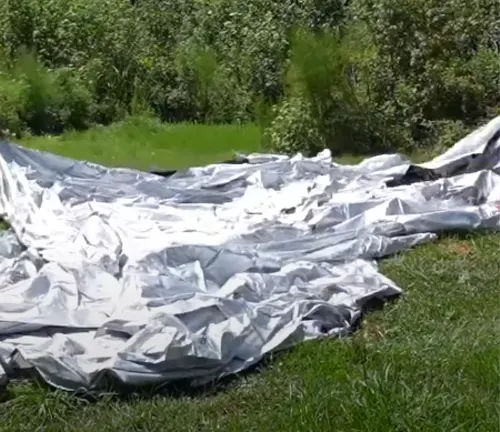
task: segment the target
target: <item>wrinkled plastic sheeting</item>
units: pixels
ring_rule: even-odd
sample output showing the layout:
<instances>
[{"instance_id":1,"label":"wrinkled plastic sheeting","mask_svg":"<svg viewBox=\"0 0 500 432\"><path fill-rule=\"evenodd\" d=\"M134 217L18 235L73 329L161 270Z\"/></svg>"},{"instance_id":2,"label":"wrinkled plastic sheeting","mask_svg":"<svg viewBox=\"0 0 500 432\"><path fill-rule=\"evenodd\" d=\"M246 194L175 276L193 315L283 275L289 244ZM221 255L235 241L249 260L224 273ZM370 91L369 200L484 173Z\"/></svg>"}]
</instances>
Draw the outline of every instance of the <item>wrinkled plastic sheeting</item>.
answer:
<instances>
[{"instance_id":1,"label":"wrinkled plastic sheeting","mask_svg":"<svg viewBox=\"0 0 500 432\"><path fill-rule=\"evenodd\" d=\"M399 295L400 287L379 272L375 260L435 239L437 232L460 229L500 228L500 141L491 142L500 127L499 117L456 144L447 152L422 167L441 168L494 147L487 164L474 172L405 186L387 187L386 181L403 176L412 164L399 154L372 157L356 165L334 164L327 150L312 158L259 154L247 155L248 163L240 165L218 164L180 171L168 178L128 169L110 168L42 153L5 143L0 146L0 210L13 229L0 236L0 381L5 382L22 369L35 370L51 385L68 390L99 390L109 378L131 385L163 383L180 378L200 383L245 369L270 353L313 338L346 334L353 329L367 301Z\"/></svg>"}]
</instances>

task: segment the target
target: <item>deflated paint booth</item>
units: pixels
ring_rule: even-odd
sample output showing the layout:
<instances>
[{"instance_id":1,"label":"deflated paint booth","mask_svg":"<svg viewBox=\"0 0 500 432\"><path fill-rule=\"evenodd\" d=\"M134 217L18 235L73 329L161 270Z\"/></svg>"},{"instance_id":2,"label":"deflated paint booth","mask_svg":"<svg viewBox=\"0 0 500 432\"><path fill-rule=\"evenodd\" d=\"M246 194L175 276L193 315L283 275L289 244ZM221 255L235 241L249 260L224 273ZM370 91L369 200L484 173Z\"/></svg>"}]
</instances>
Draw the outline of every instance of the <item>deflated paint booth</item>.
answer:
<instances>
[{"instance_id":1,"label":"deflated paint booth","mask_svg":"<svg viewBox=\"0 0 500 432\"><path fill-rule=\"evenodd\" d=\"M438 231L500 227L500 118L496 118L432 161L417 167L400 155L381 155L351 166L334 164L326 151L312 158L257 154L248 155L244 164L219 164L177 172L168 177L125 169L111 169L3 143L0 148L0 210L13 228L3 233L0 243L0 376L4 384L21 369L36 369L49 384L64 389L100 389L109 377L134 386L183 378L199 383L245 369L270 352L292 346L304 340L347 333L360 316L363 304L374 297L382 299L399 294L401 288L378 271L374 260L434 239Z\"/></svg>"}]
</instances>

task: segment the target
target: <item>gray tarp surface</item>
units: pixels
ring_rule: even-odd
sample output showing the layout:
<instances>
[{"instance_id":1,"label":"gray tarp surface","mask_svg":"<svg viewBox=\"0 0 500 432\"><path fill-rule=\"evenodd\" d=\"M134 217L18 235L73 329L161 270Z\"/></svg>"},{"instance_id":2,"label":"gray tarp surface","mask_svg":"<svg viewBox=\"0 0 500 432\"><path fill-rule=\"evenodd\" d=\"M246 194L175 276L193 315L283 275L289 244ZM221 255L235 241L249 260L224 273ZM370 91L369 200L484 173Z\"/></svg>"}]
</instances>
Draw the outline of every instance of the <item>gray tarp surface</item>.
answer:
<instances>
[{"instance_id":1,"label":"gray tarp surface","mask_svg":"<svg viewBox=\"0 0 500 432\"><path fill-rule=\"evenodd\" d=\"M0 147L0 211L13 227L0 237L0 378L4 383L20 369L36 369L49 384L64 389L98 389L109 377L131 385L152 384L182 378L198 383L245 369L269 353L312 338L349 333L367 300L400 294L400 287L379 272L374 260L434 239L438 231L500 227L500 118L496 118L421 168L453 172L466 161L476 161L452 177L388 188L386 181L403 178L411 163L399 154L373 157L357 165L335 165L326 151L313 158L252 154L245 165L221 164L183 170L168 178L126 169L111 169L3 143Z\"/></svg>"}]
</instances>

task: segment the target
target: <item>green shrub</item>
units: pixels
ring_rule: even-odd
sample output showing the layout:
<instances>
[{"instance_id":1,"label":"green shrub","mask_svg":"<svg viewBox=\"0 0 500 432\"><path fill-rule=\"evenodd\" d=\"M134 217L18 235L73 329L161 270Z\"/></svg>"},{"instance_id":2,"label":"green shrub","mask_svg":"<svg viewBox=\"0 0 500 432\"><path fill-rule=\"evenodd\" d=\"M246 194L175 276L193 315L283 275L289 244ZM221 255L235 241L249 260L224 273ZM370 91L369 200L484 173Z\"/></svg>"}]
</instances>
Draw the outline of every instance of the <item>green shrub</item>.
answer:
<instances>
[{"instance_id":1,"label":"green shrub","mask_svg":"<svg viewBox=\"0 0 500 432\"><path fill-rule=\"evenodd\" d=\"M93 122L97 110L90 90L79 74L70 68L61 68L54 71L55 78L54 85L61 92L60 107L60 120L64 127L79 130L88 128Z\"/></svg>"},{"instance_id":2,"label":"green shrub","mask_svg":"<svg viewBox=\"0 0 500 432\"><path fill-rule=\"evenodd\" d=\"M312 152L327 146L335 153L375 152L393 149L410 152L417 147L433 147L453 131L468 130L500 110L500 2L496 0L452 0L445 2L434 0L267 0L140 0L134 5L128 0L9 0L0 2L0 53L3 70L0 80L0 110L2 122L17 130L29 129L35 133L58 132L66 128L84 128L93 122L106 124L123 118L130 113L153 113L166 121L225 122L258 121L266 132L263 139L277 150ZM19 61L24 52L34 53L35 59Z\"/></svg>"},{"instance_id":3,"label":"green shrub","mask_svg":"<svg viewBox=\"0 0 500 432\"><path fill-rule=\"evenodd\" d=\"M59 109L61 105L62 95L59 88L56 83L55 76L47 70L32 56L28 54L24 54L19 57L13 72L15 77L24 84L22 98L24 102L20 112L20 118L34 134L39 134L44 132L48 132L52 133L61 131L63 126L59 115Z\"/></svg>"},{"instance_id":4,"label":"green shrub","mask_svg":"<svg viewBox=\"0 0 500 432\"><path fill-rule=\"evenodd\" d=\"M359 89L363 86L356 82L357 62L356 51L348 37L325 32L313 32L301 30L297 32L293 38L289 69L287 74L285 91L288 102L282 105L274 122L271 142L278 151L284 147L309 153L328 147L337 155L347 151L352 153L365 151L375 134L373 127L375 116L370 112L365 93ZM277 135L279 130L284 135L281 141ZM306 134L301 141L300 130Z\"/></svg>"},{"instance_id":5,"label":"green shrub","mask_svg":"<svg viewBox=\"0 0 500 432\"><path fill-rule=\"evenodd\" d=\"M0 131L8 131L13 134L20 135L24 131L25 126L19 115L23 108L23 101L24 87L23 82L14 79L3 72L0 72Z\"/></svg>"},{"instance_id":6,"label":"green shrub","mask_svg":"<svg viewBox=\"0 0 500 432\"><path fill-rule=\"evenodd\" d=\"M435 122L462 122L464 127L479 124L489 113L491 108L499 104L500 90L499 84L500 68L498 49L498 30L500 26L500 3L496 0L485 0L478 3L465 0L455 0L444 2L436 0L353 0L352 9L356 20L364 22L372 35L378 56L370 68L369 79L372 99L386 112L389 119L395 111L401 127L410 131L412 142L419 146L435 144Z\"/></svg>"},{"instance_id":7,"label":"green shrub","mask_svg":"<svg viewBox=\"0 0 500 432\"><path fill-rule=\"evenodd\" d=\"M314 117L311 105L303 98L299 96L294 96L286 100L275 108L274 118L265 132L265 139L272 150L281 153L292 155L300 152L307 156L313 155L322 149L326 146L325 138L320 131L320 127L316 118Z\"/></svg>"},{"instance_id":8,"label":"green shrub","mask_svg":"<svg viewBox=\"0 0 500 432\"><path fill-rule=\"evenodd\" d=\"M17 60L12 69L3 72L5 87L10 89L2 91L4 98L0 97L0 109L8 113L6 122L12 125L8 128L20 131L26 129L35 134L48 133L60 133L64 128L77 129L84 129L91 124L94 111L94 104L90 92L76 72L68 68L62 68L51 71L41 64L32 54L24 53Z\"/></svg>"}]
</instances>

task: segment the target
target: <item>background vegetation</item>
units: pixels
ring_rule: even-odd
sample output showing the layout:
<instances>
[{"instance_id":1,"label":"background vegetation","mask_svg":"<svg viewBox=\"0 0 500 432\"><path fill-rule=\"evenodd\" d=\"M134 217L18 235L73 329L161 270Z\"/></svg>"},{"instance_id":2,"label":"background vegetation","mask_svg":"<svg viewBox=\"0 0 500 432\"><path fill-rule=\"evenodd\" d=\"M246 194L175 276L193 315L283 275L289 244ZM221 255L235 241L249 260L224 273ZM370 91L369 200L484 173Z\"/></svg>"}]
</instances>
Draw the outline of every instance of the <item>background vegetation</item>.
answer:
<instances>
[{"instance_id":1,"label":"background vegetation","mask_svg":"<svg viewBox=\"0 0 500 432\"><path fill-rule=\"evenodd\" d=\"M169 122L239 123L256 121L262 126L265 143L277 151L310 153L328 145L337 154L347 150L361 153L449 144L482 121L500 112L500 2L494 0L283 0L56 0L5 0L0 6L0 128L19 134L59 133L66 129L84 129L93 124L107 124L133 114L147 112Z\"/></svg>"}]
</instances>

